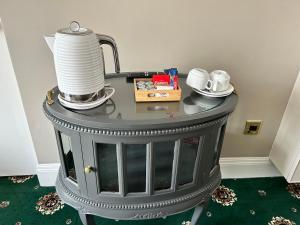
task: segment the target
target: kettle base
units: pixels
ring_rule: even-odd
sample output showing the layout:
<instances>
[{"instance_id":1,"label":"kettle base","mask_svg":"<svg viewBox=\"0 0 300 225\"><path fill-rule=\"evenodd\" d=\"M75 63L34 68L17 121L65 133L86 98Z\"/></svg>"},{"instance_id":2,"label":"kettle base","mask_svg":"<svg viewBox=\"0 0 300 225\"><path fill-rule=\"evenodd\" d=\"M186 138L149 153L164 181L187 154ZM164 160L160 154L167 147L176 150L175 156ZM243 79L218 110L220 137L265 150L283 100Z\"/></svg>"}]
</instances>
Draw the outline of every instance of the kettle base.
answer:
<instances>
[{"instance_id":1,"label":"kettle base","mask_svg":"<svg viewBox=\"0 0 300 225\"><path fill-rule=\"evenodd\" d=\"M105 92L106 91L102 88L100 91L88 94L81 95L67 94L61 91L59 91L61 98L65 100L65 101L77 103L90 102L94 101L104 96Z\"/></svg>"},{"instance_id":2,"label":"kettle base","mask_svg":"<svg viewBox=\"0 0 300 225\"><path fill-rule=\"evenodd\" d=\"M73 109L84 110L91 109L96 107L102 104L108 100L110 98L111 98L115 91L115 89L110 87L106 87L104 88L105 92L104 95L100 97L100 96L96 99L92 101L88 102L71 102L64 99L59 93L58 98L58 99L61 104L62 105L67 108Z\"/></svg>"}]
</instances>

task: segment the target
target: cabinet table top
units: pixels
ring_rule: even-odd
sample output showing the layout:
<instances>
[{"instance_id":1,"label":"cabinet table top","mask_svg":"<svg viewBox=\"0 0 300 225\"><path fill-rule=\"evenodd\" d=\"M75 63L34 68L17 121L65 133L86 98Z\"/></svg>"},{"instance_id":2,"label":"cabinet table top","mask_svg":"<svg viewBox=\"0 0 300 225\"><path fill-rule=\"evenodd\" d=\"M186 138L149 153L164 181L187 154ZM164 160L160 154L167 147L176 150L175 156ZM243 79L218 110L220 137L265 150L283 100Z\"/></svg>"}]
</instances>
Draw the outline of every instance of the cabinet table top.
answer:
<instances>
[{"instance_id":1,"label":"cabinet table top","mask_svg":"<svg viewBox=\"0 0 300 225\"><path fill-rule=\"evenodd\" d=\"M135 102L134 91L134 86L132 82L127 82L126 77L128 73L121 73L119 74L107 74L105 77L106 83L110 83L111 87L115 88L115 93L110 99L100 106L87 110L76 110L63 107L59 102L57 97L59 92L57 87L54 88L54 103L51 105L46 104L46 99L44 102L43 107L46 113L56 118L72 124L93 128L126 130L137 129L145 129L168 128L183 126L202 123L216 119L226 115L233 111L237 101L237 94L232 94L226 97L216 98L205 97L194 92L190 87L186 85L186 74L179 74L179 84L182 90L182 96L180 102Z\"/></svg>"}]
</instances>

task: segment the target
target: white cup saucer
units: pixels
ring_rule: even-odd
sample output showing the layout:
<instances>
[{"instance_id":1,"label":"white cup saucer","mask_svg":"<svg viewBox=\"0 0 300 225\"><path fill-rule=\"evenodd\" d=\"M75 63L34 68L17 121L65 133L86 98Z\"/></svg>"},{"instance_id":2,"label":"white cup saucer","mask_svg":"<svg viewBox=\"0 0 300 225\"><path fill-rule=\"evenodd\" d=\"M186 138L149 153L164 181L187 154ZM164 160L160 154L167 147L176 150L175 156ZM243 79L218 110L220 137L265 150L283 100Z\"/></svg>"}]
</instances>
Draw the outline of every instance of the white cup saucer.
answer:
<instances>
[{"instance_id":1,"label":"white cup saucer","mask_svg":"<svg viewBox=\"0 0 300 225\"><path fill-rule=\"evenodd\" d=\"M230 95L234 90L234 88L232 84L229 84L229 86L227 90L215 92L205 89L201 90L198 90L193 88L194 91L199 94L209 97L224 97Z\"/></svg>"}]
</instances>

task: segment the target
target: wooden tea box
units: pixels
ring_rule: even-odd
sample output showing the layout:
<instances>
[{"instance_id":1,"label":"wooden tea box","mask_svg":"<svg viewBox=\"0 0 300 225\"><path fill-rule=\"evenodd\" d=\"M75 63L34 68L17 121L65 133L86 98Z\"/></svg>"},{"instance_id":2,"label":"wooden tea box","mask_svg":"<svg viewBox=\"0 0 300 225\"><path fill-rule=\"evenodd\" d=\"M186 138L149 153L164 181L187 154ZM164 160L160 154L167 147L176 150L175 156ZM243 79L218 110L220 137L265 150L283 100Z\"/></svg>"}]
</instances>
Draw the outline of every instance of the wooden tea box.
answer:
<instances>
[{"instance_id":1,"label":"wooden tea box","mask_svg":"<svg viewBox=\"0 0 300 225\"><path fill-rule=\"evenodd\" d=\"M150 90L141 90L137 88L137 82L142 81L151 81L151 78L136 78L135 80L134 78L134 83L135 101L138 102L148 102L175 101L180 101L181 97L181 93L182 91L178 84L178 88L175 90L154 90L156 89Z\"/></svg>"}]
</instances>

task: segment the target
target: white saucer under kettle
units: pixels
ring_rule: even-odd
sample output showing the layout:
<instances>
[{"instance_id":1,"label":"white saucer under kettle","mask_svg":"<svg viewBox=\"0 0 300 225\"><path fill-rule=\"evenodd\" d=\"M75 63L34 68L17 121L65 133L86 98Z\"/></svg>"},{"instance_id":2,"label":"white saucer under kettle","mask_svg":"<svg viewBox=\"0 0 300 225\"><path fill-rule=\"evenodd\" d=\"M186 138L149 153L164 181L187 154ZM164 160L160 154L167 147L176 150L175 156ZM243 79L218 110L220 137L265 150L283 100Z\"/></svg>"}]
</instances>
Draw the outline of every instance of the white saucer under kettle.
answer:
<instances>
[{"instance_id":1,"label":"white saucer under kettle","mask_svg":"<svg viewBox=\"0 0 300 225\"><path fill-rule=\"evenodd\" d=\"M58 87L60 93L58 98L61 104L68 108L79 109L86 109L93 108L101 104L111 97L114 92L113 88L105 88L104 76L105 74L105 67L102 47L100 46L103 44L107 44L112 47L113 51L115 66L115 72L119 74L120 70L118 53L116 43L112 37L105 35L96 34L90 29L80 27L79 23L73 20L68 28L64 28L57 31L55 35L49 36L45 36L46 41L54 56L54 60L57 79Z\"/></svg>"}]
</instances>

